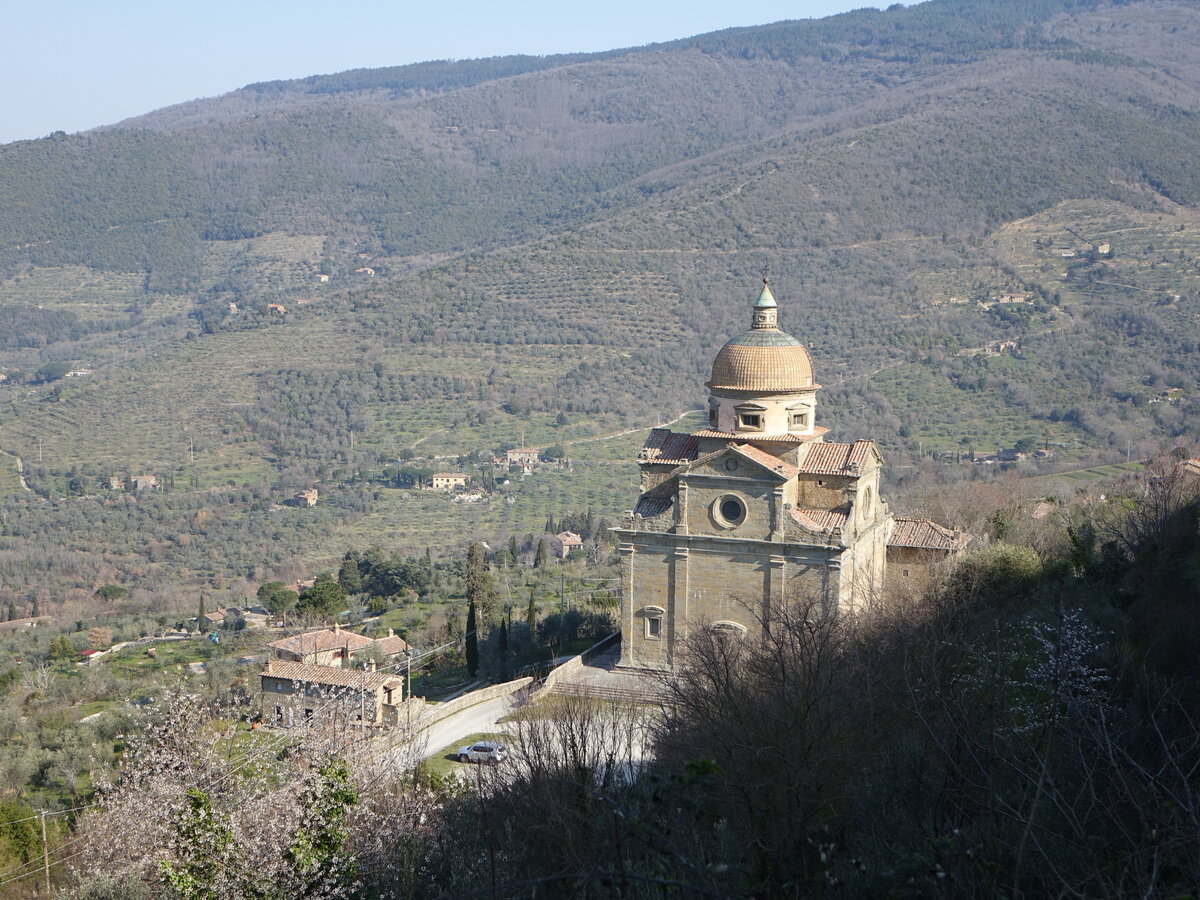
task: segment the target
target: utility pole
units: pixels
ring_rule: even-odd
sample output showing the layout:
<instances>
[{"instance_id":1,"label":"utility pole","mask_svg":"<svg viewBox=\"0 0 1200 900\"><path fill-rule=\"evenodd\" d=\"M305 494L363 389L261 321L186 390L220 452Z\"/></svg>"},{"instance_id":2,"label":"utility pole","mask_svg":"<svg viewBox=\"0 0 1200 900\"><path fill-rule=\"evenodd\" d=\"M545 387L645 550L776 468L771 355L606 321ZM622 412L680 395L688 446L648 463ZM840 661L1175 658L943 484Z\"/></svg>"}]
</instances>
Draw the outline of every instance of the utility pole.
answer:
<instances>
[{"instance_id":1,"label":"utility pole","mask_svg":"<svg viewBox=\"0 0 1200 900\"><path fill-rule=\"evenodd\" d=\"M566 630L565 615L566 608L565 595L565 573L560 571L560 649L565 643L565 634Z\"/></svg>"},{"instance_id":2,"label":"utility pole","mask_svg":"<svg viewBox=\"0 0 1200 900\"><path fill-rule=\"evenodd\" d=\"M41 810L39 814L40 818L41 830L43 846L43 859L46 896L52 897L51 889L49 859L46 826L46 810Z\"/></svg>"}]
</instances>

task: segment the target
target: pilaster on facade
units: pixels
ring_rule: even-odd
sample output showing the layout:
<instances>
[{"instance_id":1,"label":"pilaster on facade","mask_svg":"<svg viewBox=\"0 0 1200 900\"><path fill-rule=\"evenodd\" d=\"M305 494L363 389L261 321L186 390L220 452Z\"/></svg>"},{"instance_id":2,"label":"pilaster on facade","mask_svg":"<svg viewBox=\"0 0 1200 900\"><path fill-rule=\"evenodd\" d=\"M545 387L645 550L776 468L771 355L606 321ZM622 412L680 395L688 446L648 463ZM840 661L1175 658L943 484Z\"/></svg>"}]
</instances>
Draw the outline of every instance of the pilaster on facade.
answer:
<instances>
[{"instance_id":1,"label":"pilaster on facade","mask_svg":"<svg viewBox=\"0 0 1200 900\"><path fill-rule=\"evenodd\" d=\"M690 550L686 543L674 545L670 562L671 568L669 586L670 613L668 617L667 651L668 665L674 665L679 640L686 638L689 615L690 578L689 563Z\"/></svg>"},{"instance_id":2,"label":"pilaster on facade","mask_svg":"<svg viewBox=\"0 0 1200 900\"><path fill-rule=\"evenodd\" d=\"M784 518L787 508L785 501L785 492L783 484L777 486L771 494L770 511L770 540L781 543L785 538L785 525Z\"/></svg>"},{"instance_id":3,"label":"pilaster on facade","mask_svg":"<svg viewBox=\"0 0 1200 900\"><path fill-rule=\"evenodd\" d=\"M618 544L618 552L621 558L622 589L624 598L633 598L635 594L634 561L635 545L632 541L624 540ZM622 602L621 633L621 659L632 659L632 644L634 632L634 618L636 611L635 605L630 602Z\"/></svg>"}]
</instances>

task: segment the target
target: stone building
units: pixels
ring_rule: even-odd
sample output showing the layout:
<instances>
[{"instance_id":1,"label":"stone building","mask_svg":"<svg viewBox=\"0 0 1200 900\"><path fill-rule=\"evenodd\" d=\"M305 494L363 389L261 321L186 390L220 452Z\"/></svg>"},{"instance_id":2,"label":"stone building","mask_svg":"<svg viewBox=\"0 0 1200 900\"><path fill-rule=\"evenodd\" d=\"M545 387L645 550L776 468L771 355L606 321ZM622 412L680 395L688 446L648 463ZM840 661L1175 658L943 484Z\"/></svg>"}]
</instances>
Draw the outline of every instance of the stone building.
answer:
<instances>
[{"instance_id":1,"label":"stone building","mask_svg":"<svg viewBox=\"0 0 1200 900\"><path fill-rule=\"evenodd\" d=\"M465 488L469 481L469 477L467 473L447 472L433 474L431 481L431 488L435 490L451 492L459 488Z\"/></svg>"},{"instance_id":2,"label":"stone building","mask_svg":"<svg viewBox=\"0 0 1200 900\"><path fill-rule=\"evenodd\" d=\"M344 669L275 658L268 660L261 677L263 715L269 722L283 726L344 724L373 725L394 725L398 719L396 710L403 700L403 678L395 674L363 670Z\"/></svg>"},{"instance_id":3,"label":"stone building","mask_svg":"<svg viewBox=\"0 0 1200 900\"><path fill-rule=\"evenodd\" d=\"M373 639L343 629L336 623L331 627L286 637L267 644L267 648L274 659L328 667L345 667L354 656L371 648L376 643Z\"/></svg>"},{"instance_id":4,"label":"stone building","mask_svg":"<svg viewBox=\"0 0 1200 900\"><path fill-rule=\"evenodd\" d=\"M802 343L778 328L776 302L766 281L752 309L751 328L728 341L717 354L709 383L708 426L687 435L654 428L640 453L641 496L617 533L622 560L621 665L638 668L671 667L679 641L694 627L711 627L739 635L761 636L770 626L772 610L789 598L812 599L830 609L865 608L883 593L892 555L901 555L910 575L963 549L965 537L924 520L905 519L900 530L879 490L883 459L874 441L825 442L826 429L816 424L817 393L810 356Z\"/></svg>"}]
</instances>

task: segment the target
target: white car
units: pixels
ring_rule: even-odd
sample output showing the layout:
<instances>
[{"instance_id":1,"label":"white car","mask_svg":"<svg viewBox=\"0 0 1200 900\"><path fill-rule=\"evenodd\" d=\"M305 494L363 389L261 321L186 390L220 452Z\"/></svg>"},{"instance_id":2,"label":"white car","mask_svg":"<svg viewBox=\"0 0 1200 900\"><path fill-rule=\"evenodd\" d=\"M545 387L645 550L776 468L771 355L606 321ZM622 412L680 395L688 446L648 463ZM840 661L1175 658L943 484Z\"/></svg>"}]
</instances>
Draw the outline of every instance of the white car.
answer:
<instances>
[{"instance_id":1,"label":"white car","mask_svg":"<svg viewBox=\"0 0 1200 900\"><path fill-rule=\"evenodd\" d=\"M455 755L460 763L472 762L479 763L498 763L505 758L506 752L504 745L491 741L484 741L459 748Z\"/></svg>"}]
</instances>

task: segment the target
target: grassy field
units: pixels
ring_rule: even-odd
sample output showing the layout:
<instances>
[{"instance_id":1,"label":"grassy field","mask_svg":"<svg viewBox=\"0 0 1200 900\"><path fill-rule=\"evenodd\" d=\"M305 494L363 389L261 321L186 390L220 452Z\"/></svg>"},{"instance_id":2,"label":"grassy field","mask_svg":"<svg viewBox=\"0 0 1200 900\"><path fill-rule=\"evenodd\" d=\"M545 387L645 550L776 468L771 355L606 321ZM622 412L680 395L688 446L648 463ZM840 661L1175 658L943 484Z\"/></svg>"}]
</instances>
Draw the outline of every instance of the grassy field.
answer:
<instances>
[{"instance_id":1,"label":"grassy field","mask_svg":"<svg viewBox=\"0 0 1200 900\"><path fill-rule=\"evenodd\" d=\"M450 776L469 778L471 774L475 769L475 764L469 764L459 763L454 755L458 748L484 740L503 741L504 735L497 733L476 733L443 748L439 748L435 753L430 754L424 762L422 767L426 774L436 777L444 778Z\"/></svg>"},{"instance_id":2,"label":"grassy field","mask_svg":"<svg viewBox=\"0 0 1200 900\"><path fill-rule=\"evenodd\" d=\"M1146 467L1142 461L1132 461L1127 463L1099 466L1083 469L1036 477L1032 480L1038 483L1051 483L1056 482L1071 485L1084 485L1115 480L1141 472Z\"/></svg>"},{"instance_id":3,"label":"grassy field","mask_svg":"<svg viewBox=\"0 0 1200 900\"><path fill-rule=\"evenodd\" d=\"M0 452L0 497L7 495L19 493L22 489L20 484L19 473L17 465L17 458L11 454Z\"/></svg>"}]
</instances>

